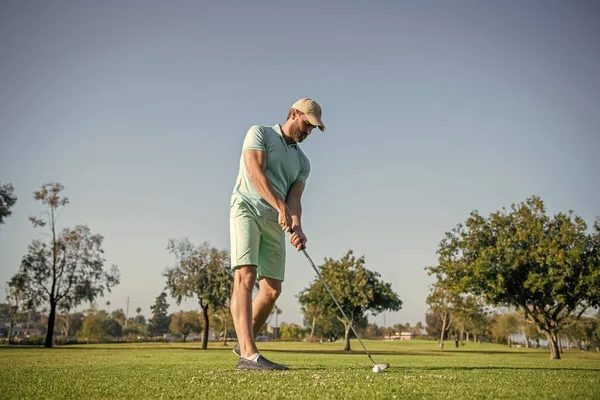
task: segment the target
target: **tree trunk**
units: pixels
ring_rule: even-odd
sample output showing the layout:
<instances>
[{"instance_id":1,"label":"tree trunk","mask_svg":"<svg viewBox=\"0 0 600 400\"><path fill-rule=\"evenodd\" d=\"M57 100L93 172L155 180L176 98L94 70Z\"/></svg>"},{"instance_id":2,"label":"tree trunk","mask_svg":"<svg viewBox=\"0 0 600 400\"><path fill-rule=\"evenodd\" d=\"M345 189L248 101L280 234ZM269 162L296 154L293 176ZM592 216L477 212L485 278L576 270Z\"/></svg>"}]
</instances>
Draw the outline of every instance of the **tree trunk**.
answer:
<instances>
[{"instance_id":1,"label":"tree trunk","mask_svg":"<svg viewBox=\"0 0 600 400\"><path fill-rule=\"evenodd\" d=\"M466 341L469 342L470 340L470 334L468 330L466 333Z\"/></svg>"},{"instance_id":2,"label":"tree trunk","mask_svg":"<svg viewBox=\"0 0 600 400\"><path fill-rule=\"evenodd\" d=\"M186 342L187 334L183 334L183 343L185 343Z\"/></svg>"},{"instance_id":3,"label":"tree trunk","mask_svg":"<svg viewBox=\"0 0 600 400\"><path fill-rule=\"evenodd\" d=\"M52 348L53 346L53 336L55 323L56 309L56 304L52 302L51 303L50 312L48 320L47 330L45 342L44 348Z\"/></svg>"},{"instance_id":4,"label":"tree trunk","mask_svg":"<svg viewBox=\"0 0 600 400\"><path fill-rule=\"evenodd\" d=\"M557 333L556 335L556 339L557 341L560 354L564 353L563 352L563 348L561 339L559 335Z\"/></svg>"},{"instance_id":5,"label":"tree trunk","mask_svg":"<svg viewBox=\"0 0 600 400\"><path fill-rule=\"evenodd\" d=\"M13 344L12 335L13 337L13 328L15 324L12 322L14 321L10 321L9 324L8 340L8 344Z\"/></svg>"},{"instance_id":6,"label":"tree trunk","mask_svg":"<svg viewBox=\"0 0 600 400\"><path fill-rule=\"evenodd\" d=\"M526 348L530 348L530 340L528 336L525 336L526 340L525 345L526 343Z\"/></svg>"},{"instance_id":7,"label":"tree trunk","mask_svg":"<svg viewBox=\"0 0 600 400\"><path fill-rule=\"evenodd\" d=\"M447 314L448 313L443 313L442 318L442 326L439 344L440 344L440 349L443 349L444 347L444 337L446 328Z\"/></svg>"},{"instance_id":8,"label":"tree trunk","mask_svg":"<svg viewBox=\"0 0 600 400\"><path fill-rule=\"evenodd\" d=\"M558 337L556 334L552 333L553 334L546 333L547 338L549 347L551 352L551 354L550 358L553 359L561 359L559 346L558 341Z\"/></svg>"},{"instance_id":9,"label":"tree trunk","mask_svg":"<svg viewBox=\"0 0 600 400\"><path fill-rule=\"evenodd\" d=\"M310 342L314 342L314 334L316 323L316 317L313 317L311 330L310 337Z\"/></svg>"},{"instance_id":10,"label":"tree trunk","mask_svg":"<svg viewBox=\"0 0 600 400\"><path fill-rule=\"evenodd\" d=\"M345 322L344 321L345 329L345 342L344 351L349 352L351 351L350 340L349 336L350 330L350 325L349 325Z\"/></svg>"},{"instance_id":11,"label":"tree trunk","mask_svg":"<svg viewBox=\"0 0 600 400\"><path fill-rule=\"evenodd\" d=\"M223 345L226 346L227 346L227 316L225 313L224 322L224 334Z\"/></svg>"},{"instance_id":12,"label":"tree trunk","mask_svg":"<svg viewBox=\"0 0 600 400\"><path fill-rule=\"evenodd\" d=\"M465 333L463 328L461 328L460 331L460 344L462 347L463 343L463 339L464 333Z\"/></svg>"},{"instance_id":13,"label":"tree trunk","mask_svg":"<svg viewBox=\"0 0 600 400\"><path fill-rule=\"evenodd\" d=\"M203 343L202 347L204 351L207 349L208 342L209 326L208 305L204 306L202 306L204 319L204 326L203 339Z\"/></svg>"}]
</instances>

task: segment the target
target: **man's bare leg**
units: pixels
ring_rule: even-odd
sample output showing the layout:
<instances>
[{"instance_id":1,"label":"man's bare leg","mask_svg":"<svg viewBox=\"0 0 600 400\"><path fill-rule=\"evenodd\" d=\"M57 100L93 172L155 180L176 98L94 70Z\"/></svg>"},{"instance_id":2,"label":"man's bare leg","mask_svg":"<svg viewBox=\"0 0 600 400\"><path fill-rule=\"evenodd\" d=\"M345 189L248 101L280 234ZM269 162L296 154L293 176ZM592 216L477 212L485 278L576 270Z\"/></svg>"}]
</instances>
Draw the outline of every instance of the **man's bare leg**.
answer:
<instances>
[{"instance_id":1,"label":"man's bare leg","mask_svg":"<svg viewBox=\"0 0 600 400\"><path fill-rule=\"evenodd\" d=\"M240 356L246 358L251 356L258 352L255 342L252 325L252 293L256 278L256 266L252 265L245 265L235 270L234 275L234 283L233 292L230 304L230 308L240 350Z\"/></svg>"},{"instance_id":2,"label":"man's bare leg","mask_svg":"<svg viewBox=\"0 0 600 400\"><path fill-rule=\"evenodd\" d=\"M252 324L254 337L256 337L268 318L274 306L277 299L281 293L282 281L271 278L264 278L259 281L259 291L252 303Z\"/></svg>"}]
</instances>

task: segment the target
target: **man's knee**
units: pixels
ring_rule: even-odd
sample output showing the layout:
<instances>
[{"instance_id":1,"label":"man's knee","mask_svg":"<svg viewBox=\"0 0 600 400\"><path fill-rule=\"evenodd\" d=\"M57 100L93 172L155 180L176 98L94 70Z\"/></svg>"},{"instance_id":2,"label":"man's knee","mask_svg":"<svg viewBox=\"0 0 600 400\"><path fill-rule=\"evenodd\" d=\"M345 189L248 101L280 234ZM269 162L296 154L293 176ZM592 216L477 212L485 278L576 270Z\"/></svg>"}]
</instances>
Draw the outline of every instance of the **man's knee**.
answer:
<instances>
[{"instance_id":1,"label":"man's knee","mask_svg":"<svg viewBox=\"0 0 600 400\"><path fill-rule=\"evenodd\" d=\"M281 282L276 280L265 279L262 283L261 281L260 290L261 293L269 302L273 303L277 300L281 293Z\"/></svg>"},{"instance_id":2,"label":"man's knee","mask_svg":"<svg viewBox=\"0 0 600 400\"><path fill-rule=\"evenodd\" d=\"M234 275L234 291L237 288L249 290L252 290L256 281L257 271L256 266L252 265L247 265L236 268Z\"/></svg>"}]
</instances>

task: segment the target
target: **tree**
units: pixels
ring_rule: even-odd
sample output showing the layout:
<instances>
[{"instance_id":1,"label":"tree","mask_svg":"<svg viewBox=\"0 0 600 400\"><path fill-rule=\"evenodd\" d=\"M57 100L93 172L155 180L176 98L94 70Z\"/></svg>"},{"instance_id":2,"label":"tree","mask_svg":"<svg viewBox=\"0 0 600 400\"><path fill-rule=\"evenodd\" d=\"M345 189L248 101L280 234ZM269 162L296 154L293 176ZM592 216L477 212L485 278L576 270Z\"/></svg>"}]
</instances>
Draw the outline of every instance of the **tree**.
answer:
<instances>
[{"instance_id":1,"label":"tree","mask_svg":"<svg viewBox=\"0 0 600 400\"><path fill-rule=\"evenodd\" d=\"M198 333L202 332L202 325L200 321L200 316L198 312L194 311L187 311L189 312L179 311L181 312L172 315L170 324L169 329L172 333L183 336L183 342L185 343L187 336L191 333Z\"/></svg>"},{"instance_id":2,"label":"tree","mask_svg":"<svg viewBox=\"0 0 600 400\"><path fill-rule=\"evenodd\" d=\"M197 297L204 318L203 349L207 350L209 326L209 311L213 313L228 307L232 292L233 280L228 253L212 247L206 241L200 246L193 245L188 239L181 240L169 240L168 251L175 256L175 266L167 268L163 274L167 279L167 286L172 296L179 305L183 299Z\"/></svg>"},{"instance_id":3,"label":"tree","mask_svg":"<svg viewBox=\"0 0 600 400\"><path fill-rule=\"evenodd\" d=\"M350 321L354 325L362 319L366 319L365 314L369 312L374 315L387 310L397 311L402 307L402 302L397 295L391 288L391 284L380 281L380 274L366 269L364 256L356 259L350 249L340 260L326 259L324 264L320 268L323 277L330 287L334 295ZM350 325L339 312L334 302L319 279L315 279L309 288L300 293L299 297L304 304L319 304L327 315L335 315L345 327L345 342L344 351L350 351Z\"/></svg>"},{"instance_id":4,"label":"tree","mask_svg":"<svg viewBox=\"0 0 600 400\"><path fill-rule=\"evenodd\" d=\"M7 295L7 308L9 320L8 342L12 345L12 337L14 325L20 321L24 312L32 308L32 304L26 293L26 287L25 276L17 274L11 278L8 284Z\"/></svg>"},{"instance_id":5,"label":"tree","mask_svg":"<svg viewBox=\"0 0 600 400\"><path fill-rule=\"evenodd\" d=\"M84 319L81 330L80 335L86 338L87 344L91 341L100 341L104 336L103 323L103 319L101 314L96 312L93 308Z\"/></svg>"},{"instance_id":6,"label":"tree","mask_svg":"<svg viewBox=\"0 0 600 400\"><path fill-rule=\"evenodd\" d=\"M519 321L518 317L513 313L507 314L497 315L493 317L492 328L492 334L495 339L500 343L506 342L510 348L512 346L511 335L519 332Z\"/></svg>"},{"instance_id":7,"label":"tree","mask_svg":"<svg viewBox=\"0 0 600 400\"><path fill-rule=\"evenodd\" d=\"M438 314L441 322L439 341L440 350L444 348L444 340L445 334L450 328L452 324L455 310L459 310L461 307L461 299L460 295L454 292L446 286L439 282L432 286L430 293L426 300L426 302L430 307L433 312Z\"/></svg>"},{"instance_id":8,"label":"tree","mask_svg":"<svg viewBox=\"0 0 600 400\"><path fill-rule=\"evenodd\" d=\"M121 337L123 333L122 325L116 320L112 318L108 317L103 319L102 324L102 330L105 335L113 338L114 339Z\"/></svg>"},{"instance_id":9,"label":"tree","mask_svg":"<svg viewBox=\"0 0 600 400\"><path fill-rule=\"evenodd\" d=\"M156 299L154 305L150 307L153 316L149 321L149 328L151 335L156 336L161 336L169 332L170 320L167 312L169 305L166 300L167 294L163 291Z\"/></svg>"},{"instance_id":10,"label":"tree","mask_svg":"<svg viewBox=\"0 0 600 400\"><path fill-rule=\"evenodd\" d=\"M123 326L125 326L126 318L126 317L125 313L123 309L116 309L118 310L114 310L111 314L111 318L117 321Z\"/></svg>"},{"instance_id":11,"label":"tree","mask_svg":"<svg viewBox=\"0 0 600 400\"><path fill-rule=\"evenodd\" d=\"M531 323L526 323L524 326L524 333L527 342L531 341L535 341L537 345L538 348L539 346L539 340L543 338L543 336L535 325Z\"/></svg>"},{"instance_id":12,"label":"tree","mask_svg":"<svg viewBox=\"0 0 600 400\"><path fill-rule=\"evenodd\" d=\"M318 305L309 304L305 304L301 302L301 311L304 316L304 326L310 326L310 342L314 342L314 336L317 322L321 315L318 309Z\"/></svg>"},{"instance_id":13,"label":"tree","mask_svg":"<svg viewBox=\"0 0 600 400\"><path fill-rule=\"evenodd\" d=\"M282 323L280 330L281 335L280 339L284 341L301 341L304 336L304 332L303 328L296 324L288 324Z\"/></svg>"},{"instance_id":14,"label":"tree","mask_svg":"<svg viewBox=\"0 0 600 400\"><path fill-rule=\"evenodd\" d=\"M439 338L441 334L442 332L442 321L439 312L435 312L431 311L426 312L425 318L426 322L426 328L427 335L433 338Z\"/></svg>"},{"instance_id":15,"label":"tree","mask_svg":"<svg viewBox=\"0 0 600 400\"><path fill-rule=\"evenodd\" d=\"M534 196L517 206L513 204L510 211L504 209L485 218L476 211L472 212L464 225L460 224L446 235L440 244L438 265L428 268L430 274L435 274L437 279L457 291L484 297L485 303L496 306L516 307L524 310L528 319L538 327L547 337L550 347L552 359L560 359L558 332L578 320L587 308L600 306L600 219L596 220L592 234L586 233L587 225L570 210L568 214L560 213L552 217L547 216L542 199Z\"/></svg>"},{"instance_id":16,"label":"tree","mask_svg":"<svg viewBox=\"0 0 600 400\"><path fill-rule=\"evenodd\" d=\"M344 335L345 331L344 326L337 317L336 311L339 313L339 311L330 309L327 304L312 298L318 291L305 291L298 296L304 318L303 321L305 326L310 328L310 341L314 341L315 336L320 336L322 341L329 339L333 341Z\"/></svg>"},{"instance_id":17,"label":"tree","mask_svg":"<svg viewBox=\"0 0 600 400\"><path fill-rule=\"evenodd\" d=\"M385 335L384 328L385 327L380 327L375 323L371 323L367 325L366 334L366 338L371 339L376 339L380 338Z\"/></svg>"},{"instance_id":18,"label":"tree","mask_svg":"<svg viewBox=\"0 0 600 400\"><path fill-rule=\"evenodd\" d=\"M477 324L481 321L485 320L485 313L482 302L474 296L461 296L461 307L454 310L455 320L455 327L459 332L459 336L461 345L466 332L467 337L467 341L469 341L469 332L470 332L478 328Z\"/></svg>"},{"instance_id":19,"label":"tree","mask_svg":"<svg viewBox=\"0 0 600 400\"><path fill-rule=\"evenodd\" d=\"M85 300L90 301L104 294L105 289L110 292L111 288L119 283L119 275L117 267L113 265L110 271L103 271L104 263L102 245L103 237L97 234L93 235L87 226L77 226L73 229L64 229L59 235L56 225L59 211L68 203L68 198L59 196L64 188L60 183L44 184L40 191L34 192L34 198L48 207L47 221L34 217L29 217L34 227L44 227L48 223L51 237L49 244L37 239L29 245L27 253L22 259L18 275L22 276L29 301L32 305L48 304L50 311L45 342L45 347L52 347L57 307L73 308Z\"/></svg>"},{"instance_id":20,"label":"tree","mask_svg":"<svg viewBox=\"0 0 600 400\"><path fill-rule=\"evenodd\" d=\"M17 201L17 197L14 194L14 187L10 184L2 184L0 181L0 225L5 223L5 218L9 217L12 213L11 209Z\"/></svg>"},{"instance_id":21,"label":"tree","mask_svg":"<svg viewBox=\"0 0 600 400\"><path fill-rule=\"evenodd\" d=\"M234 329L233 320L229 308L223 308L218 311L211 314L209 321L210 325L216 332L220 332L223 337L223 345L226 346L228 337L235 333Z\"/></svg>"},{"instance_id":22,"label":"tree","mask_svg":"<svg viewBox=\"0 0 600 400\"><path fill-rule=\"evenodd\" d=\"M64 337L75 336L77 331L81 329L85 316L80 312L73 313L75 314L64 313L61 315L57 316L57 327Z\"/></svg>"}]
</instances>

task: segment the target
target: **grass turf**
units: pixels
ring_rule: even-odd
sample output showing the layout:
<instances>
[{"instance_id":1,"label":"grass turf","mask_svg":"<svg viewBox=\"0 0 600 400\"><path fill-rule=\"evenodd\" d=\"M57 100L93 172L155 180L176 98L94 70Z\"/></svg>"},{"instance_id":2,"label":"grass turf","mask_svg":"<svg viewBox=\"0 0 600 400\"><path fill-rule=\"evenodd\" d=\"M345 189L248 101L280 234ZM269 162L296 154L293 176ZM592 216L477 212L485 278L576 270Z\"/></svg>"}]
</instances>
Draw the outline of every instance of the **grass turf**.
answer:
<instances>
[{"instance_id":1,"label":"grass turf","mask_svg":"<svg viewBox=\"0 0 600 400\"><path fill-rule=\"evenodd\" d=\"M448 342L443 352L434 341L413 341L399 342L365 341L377 363L390 362L391 368L380 374L374 374L370 362L357 341L352 341L353 353L347 354L341 351L343 343L259 343L260 350L268 359L288 365L289 371L258 372L234 370L238 358L231 352L232 342L228 347L212 342L206 352L197 343L80 345L57 347L53 349L0 347L0 399L116 399L192 398L245 399L334 399L350 398L387 399L416 398L439 399L542 399L559 398L600 399L600 354L571 350L564 353L562 360L549 360L549 351L542 349L509 348L499 345L470 343L456 349L453 342Z\"/></svg>"}]
</instances>

